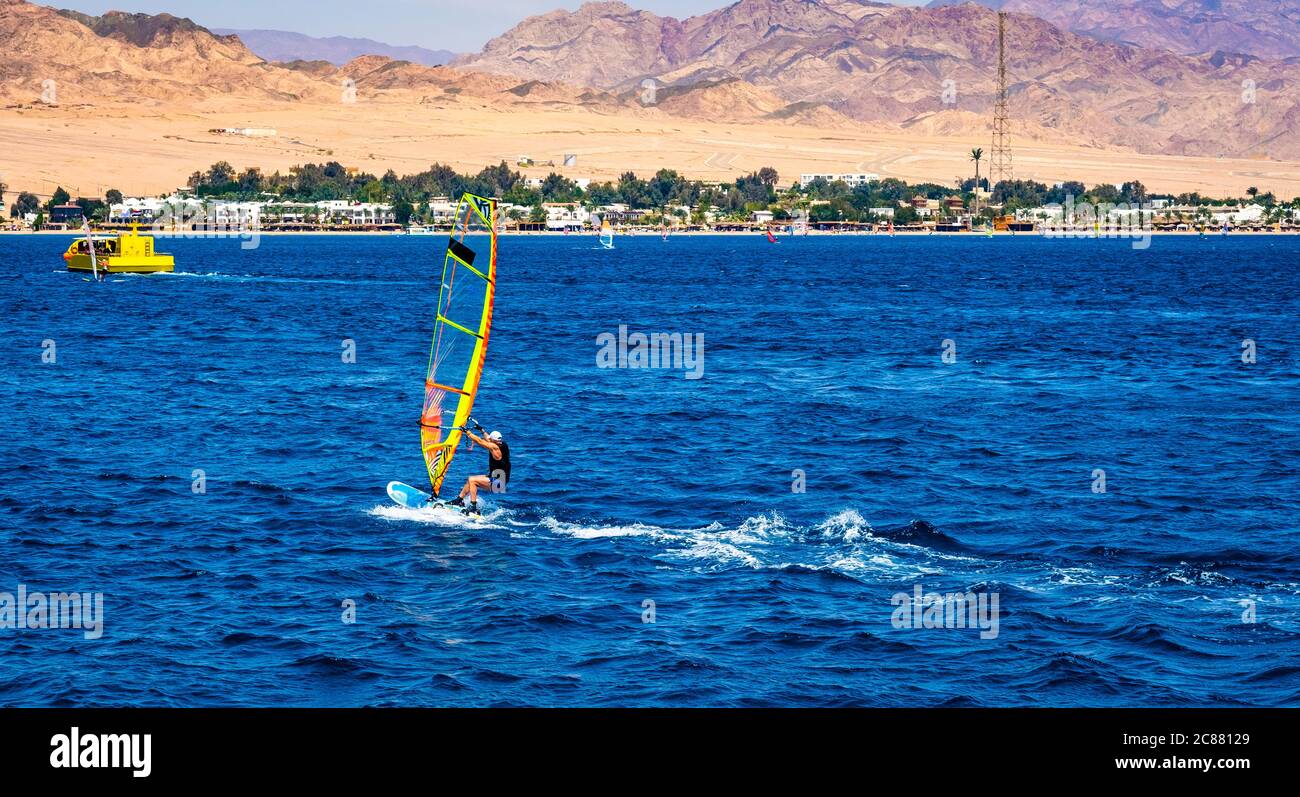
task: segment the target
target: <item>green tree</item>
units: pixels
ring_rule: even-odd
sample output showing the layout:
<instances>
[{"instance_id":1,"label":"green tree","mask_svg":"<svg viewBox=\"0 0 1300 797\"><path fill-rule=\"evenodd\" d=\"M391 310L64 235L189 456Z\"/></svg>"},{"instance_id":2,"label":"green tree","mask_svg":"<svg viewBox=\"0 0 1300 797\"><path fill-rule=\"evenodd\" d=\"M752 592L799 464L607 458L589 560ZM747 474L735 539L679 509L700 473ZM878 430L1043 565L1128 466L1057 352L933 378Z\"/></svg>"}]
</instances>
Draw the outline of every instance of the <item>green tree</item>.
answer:
<instances>
[{"instance_id":1,"label":"green tree","mask_svg":"<svg viewBox=\"0 0 1300 797\"><path fill-rule=\"evenodd\" d=\"M617 188L619 201L634 207L644 207L651 204L648 195L648 189L645 181L640 179L632 172L626 172L620 176Z\"/></svg>"},{"instance_id":2,"label":"green tree","mask_svg":"<svg viewBox=\"0 0 1300 797\"><path fill-rule=\"evenodd\" d=\"M261 191L262 187L262 176L260 170L255 167L248 167L239 175L238 182L238 189L241 195L247 197L252 197Z\"/></svg>"},{"instance_id":3,"label":"green tree","mask_svg":"<svg viewBox=\"0 0 1300 797\"><path fill-rule=\"evenodd\" d=\"M54 206L66 204L70 201L70 194L60 186L58 186L52 196L51 200L47 204L47 209L54 207Z\"/></svg>"},{"instance_id":4,"label":"green tree","mask_svg":"<svg viewBox=\"0 0 1300 797\"><path fill-rule=\"evenodd\" d=\"M105 202L110 205L122 203L124 200L122 192L117 189L109 189L105 194Z\"/></svg>"},{"instance_id":5,"label":"green tree","mask_svg":"<svg viewBox=\"0 0 1300 797\"><path fill-rule=\"evenodd\" d=\"M211 165L207 173L206 180L208 185L215 187L223 186L234 181L235 177L235 170L227 161L219 161Z\"/></svg>"},{"instance_id":6,"label":"green tree","mask_svg":"<svg viewBox=\"0 0 1300 797\"><path fill-rule=\"evenodd\" d=\"M404 200L400 200L394 206L394 212L397 222L404 226L410 223L411 218L415 210L412 204Z\"/></svg>"},{"instance_id":7,"label":"green tree","mask_svg":"<svg viewBox=\"0 0 1300 797\"><path fill-rule=\"evenodd\" d=\"M920 218L918 212L909 205L898 208L895 212L894 220L896 224L904 225L916 223Z\"/></svg>"},{"instance_id":8,"label":"green tree","mask_svg":"<svg viewBox=\"0 0 1300 797\"><path fill-rule=\"evenodd\" d=\"M103 201L98 199L78 198L75 203L81 208L83 216L87 219L92 220L103 220L107 214L107 207Z\"/></svg>"},{"instance_id":9,"label":"green tree","mask_svg":"<svg viewBox=\"0 0 1300 797\"><path fill-rule=\"evenodd\" d=\"M27 192L21 192L11 209L11 217L15 218L19 218L28 213L34 213L38 212L40 205L38 197L31 193Z\"/></svg>"},{"instance_id":10,"label":"green tree","mask_svg":"<svg viewBox=\"0 0 1300 797\"><path fill-rule=\"evenodd\" d=\"M558 202L573 202L582 196L582 191L574 181L562 175L552 172L542 181L541 194L547 201Z\"/></svg>"},{"instance_id":11,"label":"green tree","mask_svg":"<svg viewBox=\"0 0 1300 797\"><path fill-rule=\"evenodd\" d=\"M647 200L650 206L657 207L662 207L670 201L681 194L685 181L676 171L668 169L660 169L647 185Z\"/></svg>"}]
</instances>

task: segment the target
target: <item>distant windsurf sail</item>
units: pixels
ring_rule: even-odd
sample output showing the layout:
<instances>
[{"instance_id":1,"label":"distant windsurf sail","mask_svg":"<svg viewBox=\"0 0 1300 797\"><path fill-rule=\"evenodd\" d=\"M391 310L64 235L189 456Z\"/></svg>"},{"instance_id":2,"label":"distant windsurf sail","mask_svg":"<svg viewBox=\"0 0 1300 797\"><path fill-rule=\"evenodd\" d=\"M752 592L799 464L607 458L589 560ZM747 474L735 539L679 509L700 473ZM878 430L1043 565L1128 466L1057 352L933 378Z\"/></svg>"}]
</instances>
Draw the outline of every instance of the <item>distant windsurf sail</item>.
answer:
<instances>
[{"instance_id":1,"label":"distant windsurf sail","mask_svg":"<svg viewBox=\"0 0 1300 797\"><path fill-rule=\"evenodd\" d=\"M84 227L86 247L89 255L95 280L99 281L99 274L97 264L97 257L91 232L88 219L84 219Z\"/></svg>"},{"instance_id":2,"label":"distant windsurf sail","mask_svg":"<svg viewBox=\"0 0 1300 797\"><path fill-rule=\"evenodd\" d=\"M461 428L468 422L484 366L493 310L497 261L496 203L492 200L466 193L458 203L453 228L447 244L425 384L424 402L420 422L423 453L433 494L438 494L463 435Z\"/></svg>"},{"instance_id":3,"label":"distant windsurf sail","mask_svg":"<svg viewBox=\"0 0 1300 797\"><path fill-rule=\"evenodd\" d=\"M614 249L614 237L613 229L609 222L608 217L602 220L599 239L602 246L607 249Z\"/></svg>"}]
</instances>

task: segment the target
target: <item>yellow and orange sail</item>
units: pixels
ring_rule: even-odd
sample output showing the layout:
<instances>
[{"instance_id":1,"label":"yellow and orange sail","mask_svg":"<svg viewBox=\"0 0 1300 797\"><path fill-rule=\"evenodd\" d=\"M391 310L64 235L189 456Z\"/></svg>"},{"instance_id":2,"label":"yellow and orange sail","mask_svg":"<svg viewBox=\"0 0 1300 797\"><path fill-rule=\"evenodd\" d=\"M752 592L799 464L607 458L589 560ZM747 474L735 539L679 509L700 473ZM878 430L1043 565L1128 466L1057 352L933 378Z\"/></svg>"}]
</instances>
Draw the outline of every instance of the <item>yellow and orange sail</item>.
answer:
<instances>
[{"instance_id":1,"label":"yellow and orange sail","mask_svg":"<svg viewBox=\"0 0 1300 797\"><path fill-rule=\"evenodd\" d=\"M425 393L420 422L423 453L433 494L437 496L463 436L461 429L469 420L484 366L492 318L497 262L496 202L467 192L458 204L445 255L425 383Z\"/></svg>"}]
</instances>

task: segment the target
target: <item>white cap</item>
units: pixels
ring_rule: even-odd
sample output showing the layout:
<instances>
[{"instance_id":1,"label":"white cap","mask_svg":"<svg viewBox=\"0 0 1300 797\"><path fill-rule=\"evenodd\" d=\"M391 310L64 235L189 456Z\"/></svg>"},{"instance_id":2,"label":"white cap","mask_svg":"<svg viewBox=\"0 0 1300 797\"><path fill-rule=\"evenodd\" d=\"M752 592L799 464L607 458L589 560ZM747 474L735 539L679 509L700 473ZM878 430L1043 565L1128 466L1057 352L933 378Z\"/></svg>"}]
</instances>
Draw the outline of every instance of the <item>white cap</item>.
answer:
<instances>
[{"instance_id":1,"label":"white cap","mask_svg":"<svg viewBox=\"0 0 1300 797\"><path fill-rule=\"evenodd\" d=\"M503 438L502 434L498 431L493 430L488 436L488 438L494 441L499 441Z\"/></svg>"}]
</instances>

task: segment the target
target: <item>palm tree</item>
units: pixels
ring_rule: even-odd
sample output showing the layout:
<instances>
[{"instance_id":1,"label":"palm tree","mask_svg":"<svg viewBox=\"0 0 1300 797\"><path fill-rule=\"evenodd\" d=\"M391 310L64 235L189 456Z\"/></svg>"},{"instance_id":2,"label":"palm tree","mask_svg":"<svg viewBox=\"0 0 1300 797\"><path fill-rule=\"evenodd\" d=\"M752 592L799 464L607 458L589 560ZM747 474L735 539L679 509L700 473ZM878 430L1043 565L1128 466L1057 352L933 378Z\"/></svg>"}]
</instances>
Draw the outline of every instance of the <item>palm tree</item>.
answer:
<instances>
[{"instance_id":1,"label":"palm tree","mask_svg":"<svg viewBox=\"0 0 1300 797\"><path fill-rule=\"evenodd\" d=\"M974 214L978 216L978 204L980 185L980 173L979 175L980 164L983 154L982 148L974 148L971 152L971 158L975 164L975 187Z\"/></svg>"}]
</instances>

